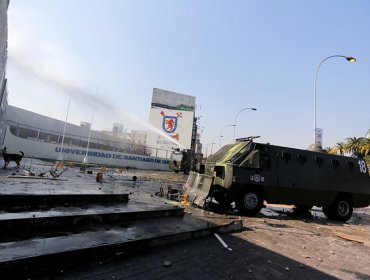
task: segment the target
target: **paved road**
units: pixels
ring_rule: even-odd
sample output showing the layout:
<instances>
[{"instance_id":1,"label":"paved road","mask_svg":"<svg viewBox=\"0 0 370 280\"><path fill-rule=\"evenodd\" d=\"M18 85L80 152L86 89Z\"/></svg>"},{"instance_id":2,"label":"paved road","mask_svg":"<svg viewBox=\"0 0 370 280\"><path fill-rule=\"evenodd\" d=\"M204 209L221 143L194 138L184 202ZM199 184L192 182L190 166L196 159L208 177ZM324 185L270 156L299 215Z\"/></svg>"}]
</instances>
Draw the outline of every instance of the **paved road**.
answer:
<instances>
[{"instance_id":1,"label":"paved road","mask_svg":"<svg viewBox=\"0 0 370 280\"><path fill-rule=\"evenodd\" d=\"M62 268L63 272L57 270L53 276L68 279L238 279L370 279L370 246L369 215L370 209L366 208L356 213L358 220L356 224L352 223L341 224L329 222L325 219L317 218L294 218L283 215L271 217L263 215L254 218L242 217L244 228L242 232L219 235L232 250L225 249L221 243L214 236L190 241L182 242L154 249L150 252L134 256L119 256L119 258L96 262L85 266ZM164 265L166 261L170 262L169 266ZM224 214L225 220L230 217ZM272 207L269 211L274 211Z\"/></svg>"}]
</instances>

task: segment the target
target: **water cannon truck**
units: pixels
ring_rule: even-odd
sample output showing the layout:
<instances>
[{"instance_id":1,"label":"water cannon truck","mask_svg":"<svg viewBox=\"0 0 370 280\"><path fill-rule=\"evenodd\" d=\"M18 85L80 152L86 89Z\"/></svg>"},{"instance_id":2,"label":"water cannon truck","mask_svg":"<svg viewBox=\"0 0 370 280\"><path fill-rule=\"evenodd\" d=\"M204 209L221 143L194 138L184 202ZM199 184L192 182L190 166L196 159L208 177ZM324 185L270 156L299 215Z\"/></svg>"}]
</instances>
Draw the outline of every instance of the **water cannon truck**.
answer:
<instances>
[{"instance_id":1,"label":"water cannon truck","mask_svg":"<svg viewBox=\"0 0 370 280\"><path fill-rule=\"evenodd\" d=\"M190 202L201 207L216 205L218 210L234 207L239 213L249 215L256 215L264 205L264 201L273 204L283 204L294 205L299 209L308 210L315 206L322 207L323 213L332 220L346 221L351 218L354 207L366 207L370 205L370 179L368 167L364 159L329 154L322 151L305 150L254 142L254 137L241 139L233 144L226 145L214 154L209 156L203 168L204 172L190 172L185 188Z\"/></svg>"}]
</instances>

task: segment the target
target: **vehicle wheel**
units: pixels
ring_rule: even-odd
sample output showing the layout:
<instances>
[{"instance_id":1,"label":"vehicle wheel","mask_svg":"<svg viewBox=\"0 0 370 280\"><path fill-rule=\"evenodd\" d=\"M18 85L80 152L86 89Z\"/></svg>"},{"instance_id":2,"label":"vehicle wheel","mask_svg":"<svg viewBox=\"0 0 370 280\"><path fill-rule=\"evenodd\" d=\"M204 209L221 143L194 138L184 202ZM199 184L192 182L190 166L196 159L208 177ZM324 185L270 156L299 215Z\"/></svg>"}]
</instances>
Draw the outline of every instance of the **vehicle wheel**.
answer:
<instances>
[{"instance_id":1,"label":"vehicle wheel","mask_svg":"<svg viewBox=\"0 0 370 280\"><path fill-rule=\"evenodd\" d=\"M353 203L350 197L346 196L340 196L325 210L324 214L328 217L334 220L343 221L345 222L351 218L353 211ZM323 206L323 210L324 212L324 208Z\"/></svg>"},{"instance_id":2,"label":"vehicle wheel","mask_svg":"<svg viewBox=\"0 0 370 280\"><path fill-rule=\"evenodd\" d=\"M178 170L174 170L175 173L178 173L180 171Z\"/></svg>"},{"instance_id":3,"label":"vehicle wheel","mask_svg":"<svg viewBox=\"0 0 370 280\"><path fill-rule=\"evenodd\" d=\"M304 212L306 212L312 209L313 206L307 205L294 205L294 208L299 211Z\"/></svg>"},{"instance_id":4,"label":"vehicle wheel","mask_svg":"<svg viewBox=\"0 0 370 280\"><path fill-rule=\"evenodd\" d=\"M334 219L333 214L332 215L330 207L324 206L322 208L322 212L324 213L326 217L330 219Z\"/></svg>"},{"instance_id":5,"label":"vehicle wheel","mask_svg":"<svg viewBox=\"0 0 370 280\"><path fill-rule=\"evenodd\" d=\"M239 212L243 214L250 215L254 215L258 214L263 206L263 198L262 193L256 190L248 190L244 192L236 202L236 205Z\"/></svg>"},{"instance_id":6,"label":"vehicle wheel","mask_svg":"<svg viewBox=\"0 0 370 280\"><path fill-rule=\"evenodd\" d=\"M184 174L188 175L190 171L189 168L185 168L187 169L184 169L183 173L184 171Z\"/></svg>"}]
</instances>

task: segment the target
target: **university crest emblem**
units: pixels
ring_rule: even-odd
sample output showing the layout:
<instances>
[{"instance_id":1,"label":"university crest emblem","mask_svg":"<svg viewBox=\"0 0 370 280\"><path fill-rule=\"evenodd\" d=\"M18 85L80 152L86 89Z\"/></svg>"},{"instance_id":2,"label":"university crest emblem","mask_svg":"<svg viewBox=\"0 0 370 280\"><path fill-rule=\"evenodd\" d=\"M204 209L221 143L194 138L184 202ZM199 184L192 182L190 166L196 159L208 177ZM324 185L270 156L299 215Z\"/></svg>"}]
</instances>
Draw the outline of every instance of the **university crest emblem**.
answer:
<instances>
[{"instance_id":1,"label":"university crest emblem","mask_svg":"<svg viewBox=\"0 0 370 280\"><path fill-rule=\"evenodd\" d=\"M178 117L176 116L166 116L162 111L163 115L162 113L163 118L162 125L163 130L168 133L172 133L176 131L178 121Z\"/></svg>"}]
</instances>

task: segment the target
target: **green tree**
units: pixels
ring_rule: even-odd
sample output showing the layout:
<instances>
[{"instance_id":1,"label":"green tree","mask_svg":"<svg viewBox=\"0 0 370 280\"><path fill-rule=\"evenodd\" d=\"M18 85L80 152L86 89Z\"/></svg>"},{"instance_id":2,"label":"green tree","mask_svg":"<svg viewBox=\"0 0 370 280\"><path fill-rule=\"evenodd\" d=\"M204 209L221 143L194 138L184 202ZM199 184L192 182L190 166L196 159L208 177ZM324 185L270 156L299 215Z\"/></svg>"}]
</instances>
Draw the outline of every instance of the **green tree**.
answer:
<instances>
[{"instance_id":1,"label":"green tree","mask_svg":"<svg viewBox=\"0 0 370 280\"><path fill-rule=\"evenodd\" d=\"M365 154L362 153L362 151L361 147L363 142L365 138L363 137L358 138L356 137L350 137L346 139L345 148L345 152L351 153L353 157L363 158Z\"/></svg>"},{"instance_id":2,"label":"green tree","mask_svg":"<svg viewBox=\"0 0 370 280\"><path fill-rule=\"evenodd\" d=\"M360 145L360 152L364 155L370 155L370 139L368 138L362 138Z\"/></svg>"},{"instance_id":3,"label":"green tree","mask_svg":"<svg viewBox=\"0 0 370 280\"><path fill-rule=\"evenodd\" d=\"M338 142L335 147L331 149L330 152L332 154L338 154L338 153L343 156L346 149L346 144L343 142Z\"/></svg>"}]
</instances>

